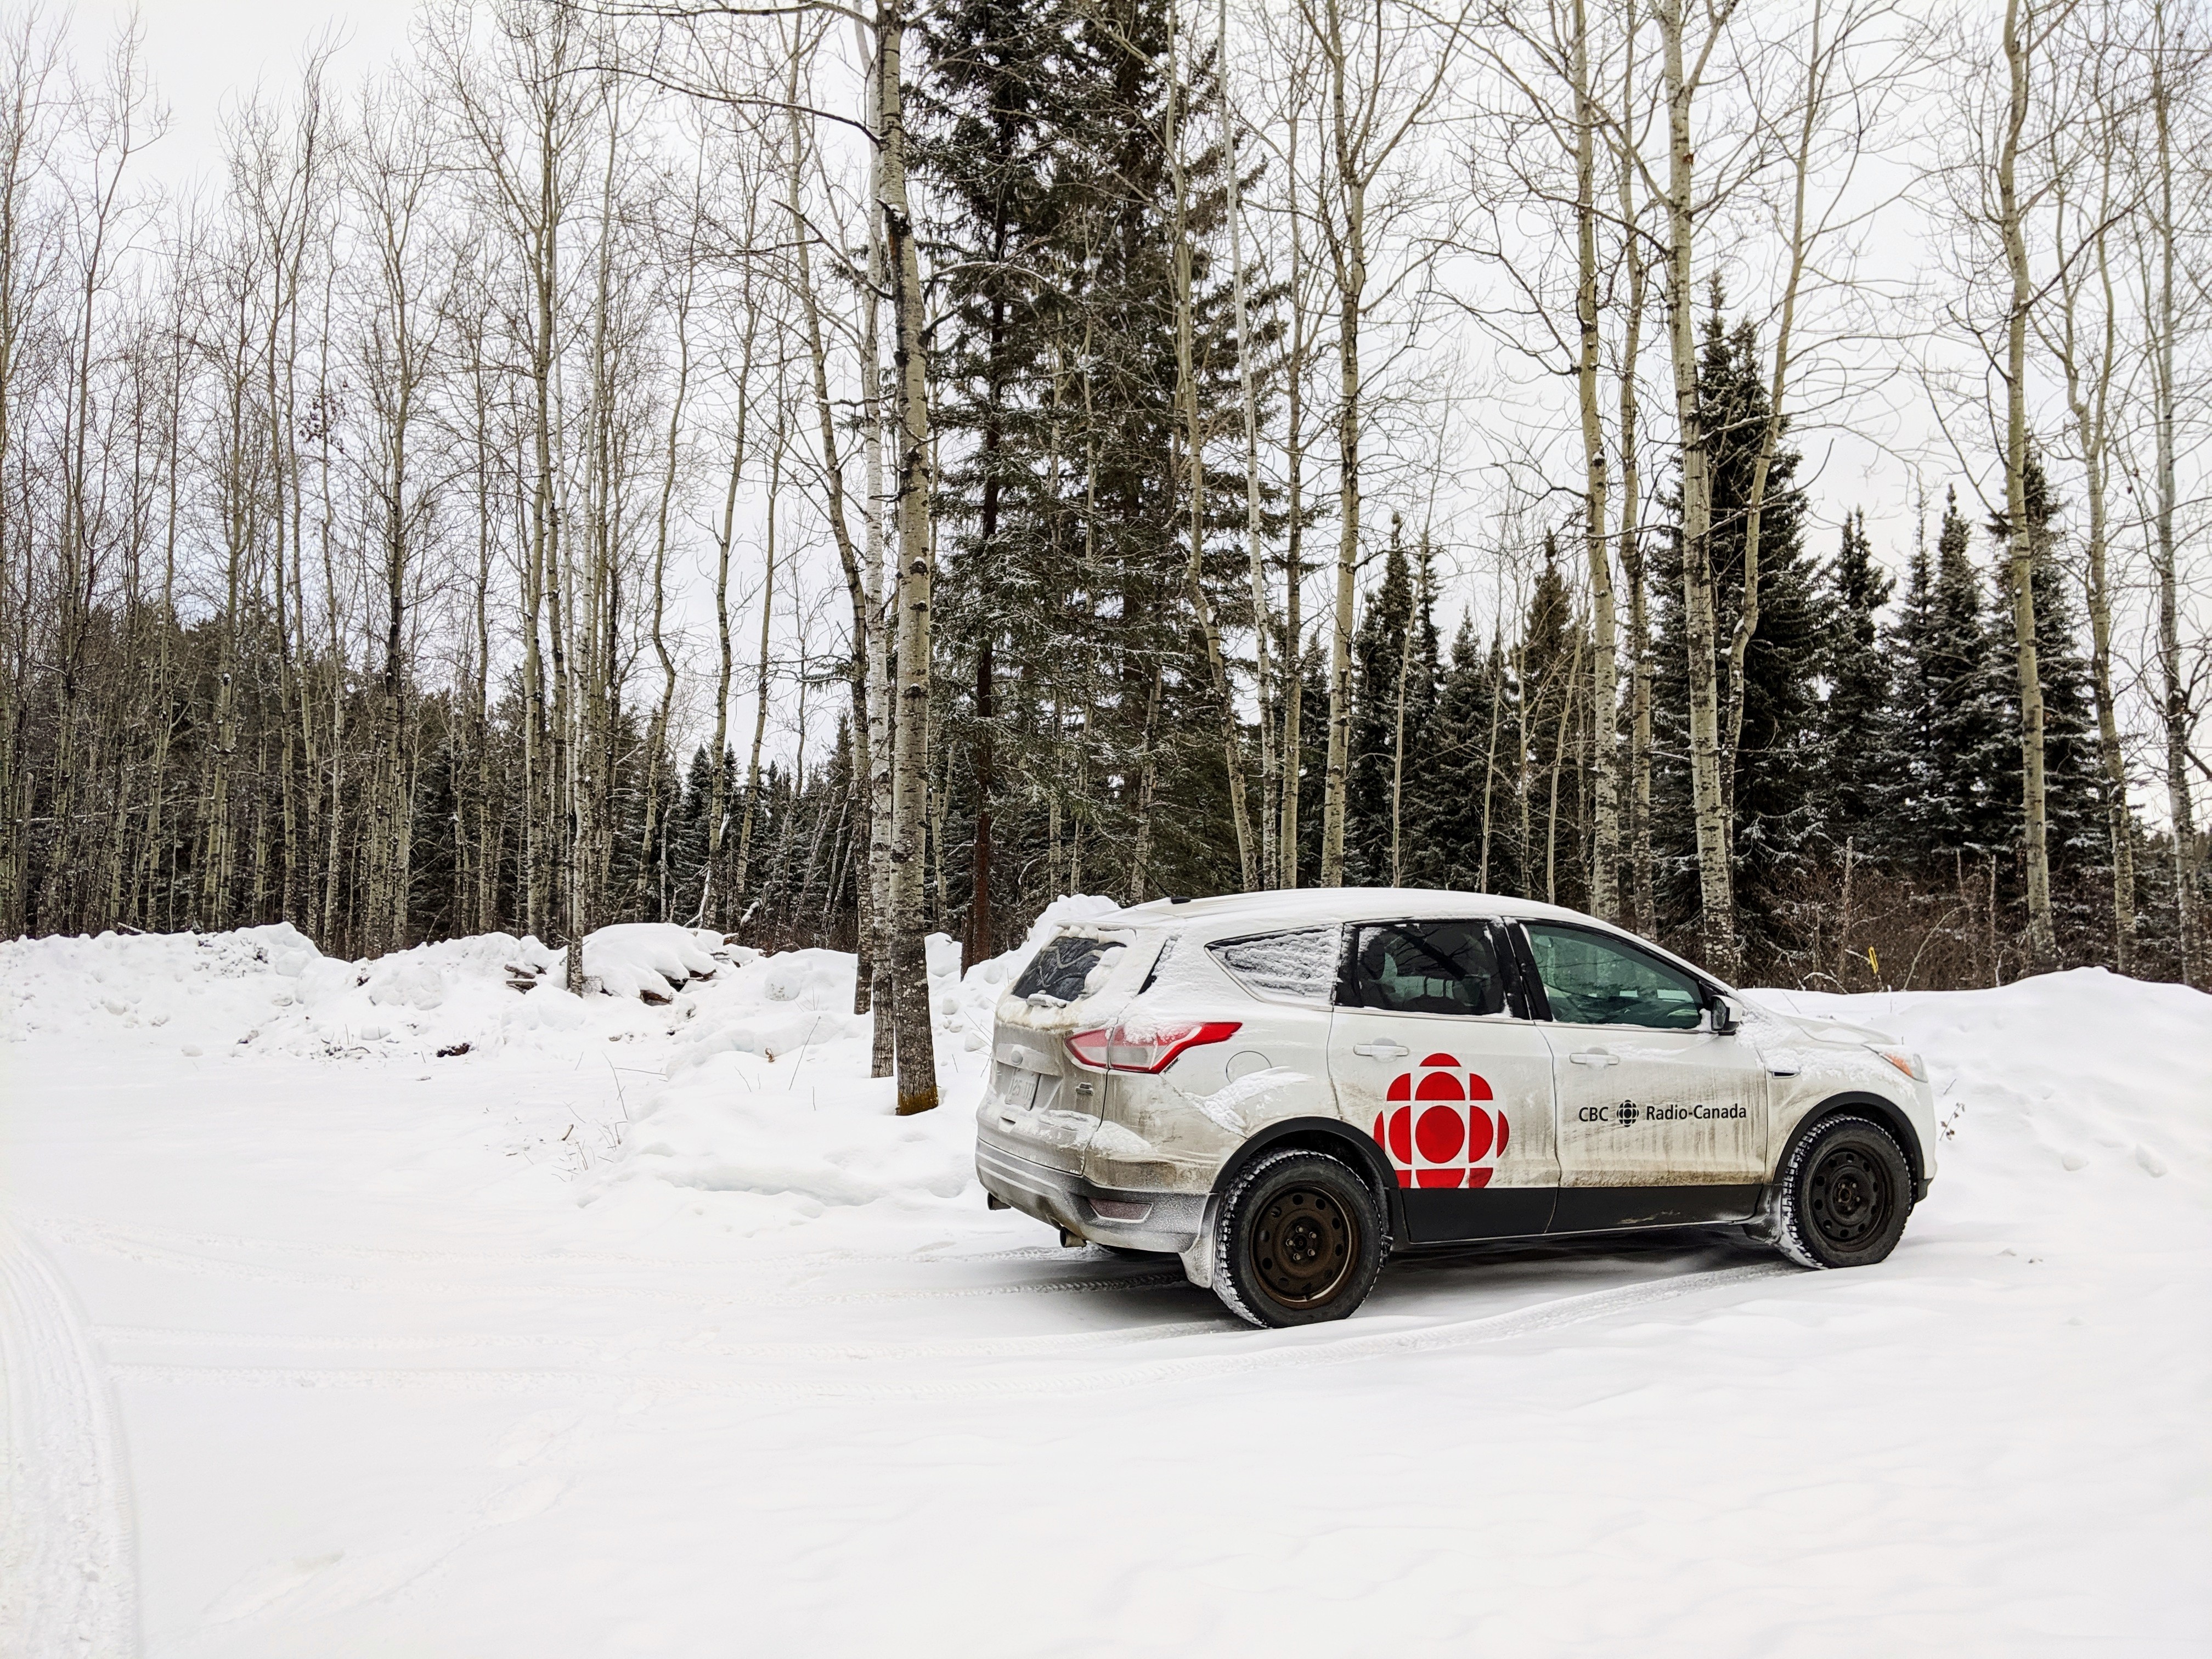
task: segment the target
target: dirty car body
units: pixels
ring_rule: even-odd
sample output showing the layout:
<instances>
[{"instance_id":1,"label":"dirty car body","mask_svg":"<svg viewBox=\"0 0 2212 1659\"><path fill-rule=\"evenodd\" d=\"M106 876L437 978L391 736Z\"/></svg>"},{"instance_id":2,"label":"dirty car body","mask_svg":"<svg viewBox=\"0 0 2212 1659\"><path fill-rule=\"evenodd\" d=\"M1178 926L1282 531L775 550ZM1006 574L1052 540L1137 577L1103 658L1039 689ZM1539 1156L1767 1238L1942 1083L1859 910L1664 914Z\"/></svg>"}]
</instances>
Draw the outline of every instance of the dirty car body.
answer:
<instances>
[{"instance_id":1,"label":"dirty car body","mask_svg":"<svg viewBox=\"0 0 2212 1659\"><path fill-rule=\"evenodd\" d=\"M1044 945L999 1005L992 1079L978 1112L977 1172L993 1199L1059 1228L1063 1240L1178 1255L1188 1277L1259 1322L1279 1324L1215 1281L1233 1253L1229 1213L1253 1170L1296 1152L1346 1168L1364 1190L1333 1202L1378 1234L1381 1255L1407 1246L1686 1225L1735 1225L1817 1267L1880 1260L1933 1177L1936 1125L1924 1066L1875 1031L1763 1010L1683 960L1593 917L1526 901L1451 891L1345 889L1151 902L1064 928ZM1294 1317L1342 1317L1336 1302L1292 1297Z\"/></svg>"}]
</instances>

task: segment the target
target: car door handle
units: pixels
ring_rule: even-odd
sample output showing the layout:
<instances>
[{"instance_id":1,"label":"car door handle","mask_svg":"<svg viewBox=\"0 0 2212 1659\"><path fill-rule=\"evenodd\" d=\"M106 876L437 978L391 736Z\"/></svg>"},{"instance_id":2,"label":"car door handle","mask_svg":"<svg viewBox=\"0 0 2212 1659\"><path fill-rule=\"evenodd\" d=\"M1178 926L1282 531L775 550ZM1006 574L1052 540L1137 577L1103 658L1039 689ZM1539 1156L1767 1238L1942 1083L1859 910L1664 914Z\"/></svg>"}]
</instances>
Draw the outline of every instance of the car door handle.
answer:
<instances>
[{"instance_id":1,"label":"car door handle","mask_svg":"<svg viewBox=\"0 0 2212 1659\"><path fill-rule=\"evenodd\" d=\"M1383 1059L1402 1057L1410 1054L1411 1049L1393 1041L1385 1039L1354 1045L1352 1052L1358 1055Z\"/></svg>"},{"instance_id":2,"label":"car door handle","mask_svg":"<svg viewBox=\"0 0 2212 1659\"><path fill-rule=\"evenodd\" d=\"M1601 1067L1619 1063L1620 1057L1605 1048L1593 1048L1572 1054L1568 1057L1572 1063L1596 1067Z\"/></svg>"}]
</instances>

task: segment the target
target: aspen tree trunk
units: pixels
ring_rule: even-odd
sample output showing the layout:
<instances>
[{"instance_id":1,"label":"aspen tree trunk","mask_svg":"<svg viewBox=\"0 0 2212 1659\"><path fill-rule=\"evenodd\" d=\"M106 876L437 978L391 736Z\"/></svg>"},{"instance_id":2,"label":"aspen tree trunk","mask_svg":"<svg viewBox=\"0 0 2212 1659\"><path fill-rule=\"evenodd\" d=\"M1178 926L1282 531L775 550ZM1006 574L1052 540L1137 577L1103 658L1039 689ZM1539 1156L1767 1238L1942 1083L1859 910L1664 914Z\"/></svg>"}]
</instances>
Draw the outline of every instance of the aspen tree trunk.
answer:
<instances>
[{"instance_id":1,"label":"aspen tree trunk","mask_svg":"<svg viewBox=\"0 0 2212 1659\"><path fill-rule=\"evenodd\" d=\"M2033 293L2025 238L2025 210L2016 183L2017 161L2028 112L2031 46L2022 11L2029 0L2007 0L2002 38L2009 84L2006 122L1997 161L2000 227L2011 284L2011 303L2007 317L2005 471L2010 538L2009 576L2021 724L2021 740L2030 954L2035 972L2049 971L2058 965L2050 887L2045 766L2045 714L2037 651L2033 573L2040 539L2031 532L2027 513L2027 334Z\"/></svg>"},{"instance_id":2,"label":"aspen tree trunk","mask_svg":"<svg viewBox=\"0 0 2212 1659\"><path fill-rule=\"evenodd\" d=\"M1810 32L1796 147L1790 154L1792 194L1790 227L1784 249L1786 273L1772 360L1767 416L1759 435L1746 514L1741 600L1729 648L1727 705L1723 731L1720 769L1723 793L1724 820L1731 857L1734 849L1735 777L1746 701L1745 673L1747 651L1760 619L1760 543L1769 480L1784 425L1784 401L1789 388L1796 308L1807 258L1806 206L1814 139L1821 108L1827 69L1822 40L1823 9L1820 0L1814 0L1808 23Z\"/></svg>"},{"instance_id":3,"label":"aspen tree trunk","mask_svg":"<svg viewBox=\"0 0 2212 1659\"><path fill-rule=\"evenodd\" d=\"M1257 886L1245 796L1245 775L1233 696L1204 578L1205 512L1204 428L1200 410L1194 356L1192 249L1188 225L1188 181L1183 157L1181 107L1180 11L1170 1L1169 17L1169 64L1165 112L1166 148L1172 181L1177 397L1182 416L1188 507L1188 552L1185 580L1204 644L1221 726L1224 767L1239 864L1241 890L1252 891Z\"/></svg>"},{"instance_id":4,"label":"aspen tree trunk","mask_svg":"<svg viewBox=\"0 0 2212 1659\"><path fill-rule=\"evenodd\" d=\"M1147 891L1147 867L1151 843L1153 795L1157 775L1156 738L1163 678L1161 669L1155 665L1147 700L1139 755L1139 775L1137 801L1136 833L1129 879L1129 903L1144 903Z\"/></svg>"},{"instance_id":5,"label":"aspen tree trunk","mask_svg":"<svg viewBox=\"0 0 2212 1659\"><path fill-rule=\"evenodd\" d=\"M778 416L770 453L765 518L764 563L758 660L755 688L756 708L731 896L740 927L748 915L745 902L758 799L760 769L767 719L771 662L773 602L775 586L777 517L781 481L781 463L786 441L781 392L779 388Z\"/></svg>"},{"instance_id":6,"label":"aspen tree trunk","mask_svg":"<svg viewBox=\"0 0 2212 1659\"><path fill-rule=\"evenodd\" d=\"M48 147L44 128L46 83L55 67L51 55L36 51L32 20L20 13L9 21L0 50L0 492L17 476L17 399L23 371L35 242L30 191ZM20 577L15 567L15 536L0 536L0 625L6 629L9 660L0 666L0 938L15 938L24 932L27 903L25 710L20 699L28 673L33 567L27 538ZM173 455L179 422L173 397L168 434ZM153 834L158 835L161 795L157 785L152 813ZM170 634L166 611L161 639L165 659ZM180 339L169 347L179 366L183 358ZM166 745L167 720L157 730L157 740Z\"/></svg>"},{"instance_id":7,"label":"aspen tree trunk","mask_svg":"<svg viewBox=\"0 0 2212 1659\"><path fill-rule=\"evenodd\" d=\"M1549 773L1547 824L1546 871L1546 902L1557 904L1557 838L1559 787L1571 728L1578 711L1582 649L1583 632L1577 620L1564 705L1554 732L1554 750Z\"/></svg>"},{"instance_id":8,"label":"aspen tree trunk","mask_svg":"<svg viewBox=\"0 0 2212 1659\"><path fill-rule=\"evenodd\" d=\"M168 907L164 905L157 917L154 895L160 876L160 861L168 832L166 817L169 756L175 720L170 701L175 691L171 647L175 632L176 570L185 356L182 348L185 333L183 284L172 302L167 408L161 465L164 501L162 601L153 676L154 732L150 770L152 781L140 878L142 898L135 914L137 924L150 929L168 924ZM20 930L21 916L13 910L0 910L0 934ZM0 748L12 748L13 720L0 727ZM0 479L6 477L4 442L0 442ZM0 815L12 811L12 803L0 794Z\"/></svg>"},{"instance_id":9,"label":"aspen tree trunk","mask_svg":"<svg viewBox=\"0 0 2212 1659\"><path fill-rule=\"evenodd\" d=\"M573 634L580 661L571 678L576 703L574 883L580 938L605 914L611 850L614 734L620 723L617 627L621 595L615 564L621 482L614 441L616 354L619 348L613 337L613 259L617 159L623 141L619 102L622 80L612 76L599 83L605 130L590 337L590 372L584 447L583 535L570 541L580 562L580 592L574 596Z\"/></svg>"},{"instance_id":10,"label":"aspen tree trunk","mask_svg":"<svg viewBox=\"0 0 2212 1659\"><path fill-rule=\"evenodd\" d=\"M1303 633L1304 383L1307 349L1302 238L1303 214L1297 204L1297 153L1302 112L1295 104L1288 114L1286 142L1287 198L1291 203L1288 280L1291 338L1286 366L1285 486L1287 514L1279 886L1296 890L1301 880L1300 814L1303 769L1304 636Z\"/></svg>"},{"instance_id":11,"label":"aspen tree trunk","mask_svg":"<svg viewBox=\"0 0 2212 1659\"><path fill-rule=\"evenodd\" d=\"M728 902L718 890L727 814L728 713L733 673L733 653L728 594L730 563L735 530L735 511L745 452L750 410L752 332L749 327L740 376L737 433L733 438L723 514L715 536L717 556L715 606L718 660L714 722L709 789L708 858L702 888L697 924L721 928Z\"/></svg>"},{"instance_id":12,"label":"aspen tree trunk","mask_svg":"<svg viewBox=\"0 0 2212 1659\"><path fill-rule=\"evenodd\" d=\"M1515 648L1515 677L1520 690L1516 710L1517 720L1516 767L1514 786L1517 817L1516 854L1521 897L1534 898L1529 882L1533 848L1531 811L1531 760L1534 743L1531 716L1539 708L1548 690L1547 686L1530 687L1528 680L1525 637Z\"/></svg>"},{"instance_id":13,"label":"aspen tree trunk","mask_svg":"<svg viewBox=\"0 0 2212 1659\"><path fill-rule=\"evenodd\" d=\"M343 821L342 800L345 774L345 677L341 637L341 603L333 549L333 520L331 422L324 422L319 444L321 495L319 538L324 580L325 625L326 676L330 702L330 751L331 759L325 830L320 938L327 942L336 937L338 896L343 879L340 854ZM327 358L322 365L325 385L330 379Z\"/></svg>"},{"instance_id":14,"label":"aspen tree trunk","mask_svg":"<svg viewBox=\"0 0 2212 1659\"><path fill-rule=\"evenodd\" d=\"M1086 306L1079 356L1085 451L1083 529L1083 569L1087 605L1092 607L1094 623L1098 573L1097 538L1097 444L1093 381L1095 311ZM1078 744L1074 796L1078 801L1089 802L1092 740L1102 697L1100 651L1094 626L1086 653L1080 740ZM1078 813L1070 839L1067 893L1081 892L1085 814ZM1147 826L1139 824L1140 837Z\"/></svg>"},{"instance_id":15,"label":"aspen tree trunk","mask_svg":"<svg viewBox=\"0 0 2212 1659\"><path fill-rule=\"evenodd\" d=\"M1732 879L1720 768L1716 651L1717 618L1711 552L1711 462L1700 403L1693 311L1694 168L1692 110L1705 62L1735 6L1728 0L1708 14L1706 39L1693 61L1686 39L1685 12L1691 0L1663 0L1653 9L1662 41L1668 137L1667 307L1680 458L1684 604L1686 627L1692 808L1699 875L1701 949L1706 966L1726 980L1735 975L1736 950Z\"/></svg>"},{"instance_id":16,"label":"aspen tree trunk","mask_svg":"<svg viewBox=\"0 0 2212 1659\"><path fill-rule=\"evenodd\" d=\"M884 438L890 426L881 337L881 297L889 282L884 220L876 204L883 189L879 121L881 55L863 41L869 121L879 141L869 154L866 278L861 295L862 442L866 537L864 584L870 618L868 828L869 932L860 948L859 969L868 981L872 1016L871 1076L890 1077L896 1068L896 1017L892 994L891 932L892 780L896 714L893 671L898 640L895 616L885 612L884 576L890 556L891 493L885 467Z\"/></svg>"},{"instance_id":17,"label":"aspen tree trunk","mask_svg":"<svg viewBox=\"0 0 2212 1659\"><path fill-rule=\"evenodd\" d=\"M477 489L477 556L473 607L475 645L470 720L474 753L474 784L477 834L473 932L494 932L497 921L496 896L501 839L493 817L489 705L490 592L493 554L491 535L493 486L491 475L489 390L484 381L481 328L472 332L470 370Z\"/></svg>"},{"instance_id":18,"label":"aspen tree trunk","mask_svg":"<svg viewBox=\"0 0 2212 1659\"><path fill-rule=\"evenodd\" d=\"M1395 702L1392 760L1391 809L1391 886L1402 886L1402 790L1405 754L1405 732L1407 692L1416 629L1415 623L1425 599L1417 596L1414 615L1408 619L1402 641ZM1422 544L1422 578L1416 595L1425 596L1428 569L1428 544L1425 532Z\"/></svg>"},{"instance_id":19,"label":"aspen tree trunk","mask_svg":"<svg viewBox=\"0 0 2212 1659\"><path fill-rule=\"evenodd\" d=\"M1261 770L1259 885L1268 889L1282 885L1274 804L1279 781L1273 736L1268 633L1271 615L1263 549L1261 496L1258 470L1260 412L1253 363L1242 232L1241 177L1237 140L1238 125L1231 93L1227 2L1218 0L1216 19L1223 140L1227 160L1227 203L1241 407L1243 422L1248 570L1255 641L1255 676Z\"/></svg>"},{"instance_id":20,"label":"aspen tree trunk","mask_svg":"<svg viewBox=\"0 0 2212 1659\"><path fill-rule=\"evenodd\" d=\"M878 203L889 276L895 335L893 362L899 447L896 489L898 533L896 730L894 735L890 879L891 950L897 1073L897 1111L902 1116L934 1109L938 1099L924 933L923 837L932 654L932 573L930 521L933 481L923 338L925 302L908 198L902 77L905 0L881 0L877 11L877 125L880 158Z\"/></svg>"},{"instance_id":21,"label":"aspen tree trunk","mask_svg":"<svg viewBox=\"0 0 2212 1659\"><path fill-rule=\"evenodd\" d=\"M1619 921L1620 835L1617 763L1617 686L1615 604L1607 532L1609 480L1599 410L1600 338L1599 331L1595 130L1599 118L1591 89L1586 0L1573 0L1571 62L1576 108L1577 398L1584 462L1584 545L1592 603L1593 793L1595 798L1589 908L1601 921Z\"/></svg>"},{"instance_id":22,"label":"aspen tree trunk","mask_svg":"<svg viewBox=\"0 0 2212 1659\"><path fill-rule=\"evenodd\" d=\"M1339 534L1330 657L1329 716L1319 885L1340 887L1344 881L1351 721L1351 659L1360 514L1360 331L1366 276L1364 158L1358 155L1347 81L1349 70L1339 0L1325 0L1325 52L1329 84L1329 131L1342 219L1328 215L1338 307L1338 361Z\"/></svg>"},{"instance_id":23,"label":"aspen tree trunk","mask_svg":"<svg viewBox=\"0 0 2212 1659\"><path fill-rule=\"evenodd\" d=\"M2196 829L2190 777L2191 690L2181 651L2175 528L2178 498L2175 437L2178 400L2175 364L2178 324L2174 289L2178 227L2175 210L2168 24L2165 0L2154 0L2154 52L2149 100L2156 142L2154 222L2155 274L2145 271L2155 453L2153 558L2158 588L2158 648L2162 732L2172 842L2180 981L2191 986L2197 982Z\"/></svg>"},{"instance_id":24,"label":"aspen tree trunk","mask_svg":"<svg viewBox=\"0 0 2212 1659\"><path fill-rule=\"evenodd\" d=\"M1621 470L1620 539L1621 571L1628 587L1631 649L1629 761L1632 779L1630 856L1635 926L1648 936L1656 936L1655 860L1652 837L1652 671L1645 562L1640 529L1640 351L1647 295L1648 268L1634 194L1635 169L1626 151L1634 114L1637 22L1632 3L1625 10L1618 185L1626 288L1618 399Z\"/></svg>"},{"instance_id":25,"label":"aspen tree trunk","mask_svg":"<svg viewBox=\"0 0 2212 1659\"><path fill-rule=\"evenodd\" d=\"M2081 456L2088 518L2085 594L2092 635L2091 664L2112 864L2114 968L2124 975L2133 967L2136 908L2131 815L2128 807L2125 758L2118 723L2112 664L2112 605L2108 570L2109 398L2118 338L2118 314L2108 252L2116 131L2100 70L2093 94L2098 106L2087 118L2095 124L2099 179L2086 250L2068 245L2068 226L2082 216L2071 200L2069 169L2054 151L2052 203L2054 238L2063 265L2056 288L2060 307L2057 357L2065 376L2068 404ZM2079 267L2083 252L2093 253L2101 313L2096 341L2085 348L2079 313L2083 283Z\"/></svg>"},{"instance_id":26,"label":"aspen tree trunk","mask_svg":"<svg viewBox=\"0 0 2212 1659\"><path fill-rule=\"evenodd\" d=\"M374 231L381 343L371 360L375 381L369 400L376 416L375 489L380 530L383 666L375 706L376 757L370 774L368 860L368 877L363 945L373 955L404 948L409 921L413 790L411 747L407 729L405 625L410 571L416 553L410 538L410 504L418 391L427 371L409 243L422 230L418 220L428 171L407 172L422 161L399 147L407 140L367 134L362 191Z\"/></svg>"},{"instance_id":27,"label":"aspen tree trunk","mask_svg":"<svg viewBox=\"0 0 2212 1659\"><path fill-rule=\"evenodd\" d=\"M665 571L672 513L677 492L682 419L685 410L691 366L690 312L699 255L697 246L698 206L696 198L674 303L677 370L664 452L664 469L657 508L653 566L650 641L662 674L662 687L648 730L645 755L644 814L641 854L632 901L633 913L643 917L653 867L666 861L656 850L662 831L660 811L660 771L677 687L676 666L665 635ZM665 895L653 911L657 919L667 920Z\"/></svg>"},{"instance_id":28,"label":"aspen tree trunk","mask_svg":"<svg viewBox=\"0 0 2212 1659\"><path fill-rule=\"evenodd\" d=\"M1486 766L1480 816L1480 842L1477 887L1480 891L1488 891L1492 830L1492 809L1497 769L1497 747L1503 723L1503 672L1492 676L1489 727L1486 755ZM1503 659L1494 635L1490 662L1502 669Z\"/></svg>"},{"instance_id":29,"label":"aspen tree trunk","mask_svg":"<svg viewBox=\"0 0 2212 1659\"><path fill-rule=\"evenodd\" d=\"M788 208L797 289L811 370L826 514L847 587L852 617L850 762L850 791L856 838L865 833L872 771L873 732L869 696L871 665L880 654L878 619L862 558L880 562L877 552L856 547L851 532L828 374L828 358L818 302L811 278L811 233L805 222L800 190L804 147L798 106L799 53L794 51L787 94L792 106ZM854 1013L871 1012L876 897L866 864L854 886L857 915ZM873 502L863 500L863 514L872 514ZM864 489L864 497L873 490L872 479Z\"/></svg>"}]
</instances>

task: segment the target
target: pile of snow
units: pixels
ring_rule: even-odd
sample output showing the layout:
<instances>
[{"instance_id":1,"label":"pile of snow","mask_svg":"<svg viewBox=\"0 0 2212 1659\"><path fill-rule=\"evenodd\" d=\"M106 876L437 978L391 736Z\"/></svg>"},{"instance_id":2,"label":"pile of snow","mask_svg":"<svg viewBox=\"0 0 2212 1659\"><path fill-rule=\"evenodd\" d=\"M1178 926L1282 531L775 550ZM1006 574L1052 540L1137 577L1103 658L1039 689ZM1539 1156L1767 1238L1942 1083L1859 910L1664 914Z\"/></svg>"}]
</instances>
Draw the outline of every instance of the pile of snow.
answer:
<instances>
[{"instance_id":1,"label":"pile of snow","mask_svg":"<svg viewBox=\"0 0 2212 1659\"><path fill-rule=\"evenodd\" d=\"M1796 1014L1834 1018L1878 1029L1921 1053L1928 1063L1947 1144L1934 1202L1954 1200L1961 1185L1950 1146L1972 1148L1972 1173L1977 1181L2042 1177L2053 1168L2094 1181L2138 1182L2176 1174L2197 1182L2212 1179L2212 999L2183 986L2123 978L2102 969L2080 969L1980 991L1843 995L1779 990L1751 992L1753 999Z\"/></svg>"},{"instance_id":2,"label":"pile of snow","mask_svg":"<svg viewBox=\"0 0 2212 1659\"><path fill-rule=\"evenodd\" d=\"M594 1200L641 1188L748 1195L750 1215L808 1218L830 1207L888 1202L912 1208L973 1199L974 1110L988 1074L995 1006L1044 941L1063 926L1112 912L1117 902L1092 895L1059 898L1036 919L1022 945L962 971L960 945L942 933L927 939L930 995L940 1109L906 1119L893 1115L894 1082L869 1078L873 1018L852 1013L855 960L849 954L806 949L743 964L712 997L705 997L668 1061L669 1084L636 1108L617 1158L587 1196Z\"/></svg>"}]
</instances>

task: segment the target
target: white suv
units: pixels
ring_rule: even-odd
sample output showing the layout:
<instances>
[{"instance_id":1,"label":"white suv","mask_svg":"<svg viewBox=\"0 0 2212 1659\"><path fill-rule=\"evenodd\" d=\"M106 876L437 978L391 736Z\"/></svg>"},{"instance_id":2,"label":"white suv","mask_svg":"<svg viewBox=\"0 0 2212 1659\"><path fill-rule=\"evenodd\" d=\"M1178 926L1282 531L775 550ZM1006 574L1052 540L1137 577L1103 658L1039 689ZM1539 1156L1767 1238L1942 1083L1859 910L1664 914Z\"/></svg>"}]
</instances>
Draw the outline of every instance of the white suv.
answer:
<instances>
[{"instance_id":1,"label":"white suv","mask_svg":"<svg viewBox=\"0 0 2212 1659\"><path fill-rule=\"evenodd\" d=\"M1188 1276L1252 1322L1279 1327L1345 1317L1361 1303L1393 1246L1694 1224L1735 1224L1809 1267L1863 1266L1887 1257L1935 1173L1933 1097L1921 1059L1864 1028L1780 1015L1747 1003L1700 970L1620 929L1555 906L1458 892L1346 888L1146 903L1062 930L1045 944L998 1007L994 1077L978 1115L977 1170L994 1206L1014 1206L1060 1229L1063 1242L1180 1255Z\"/></svg>"}]
</instances>

